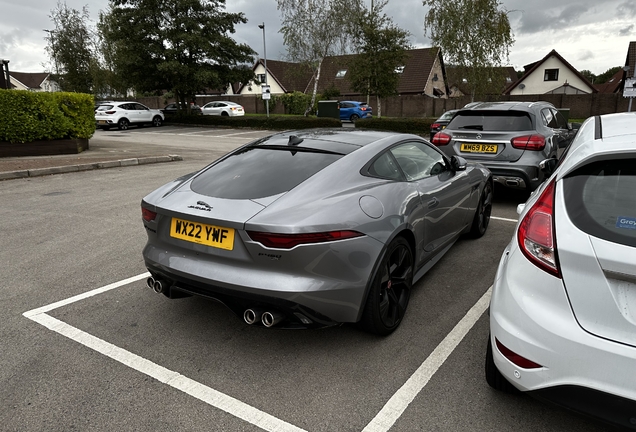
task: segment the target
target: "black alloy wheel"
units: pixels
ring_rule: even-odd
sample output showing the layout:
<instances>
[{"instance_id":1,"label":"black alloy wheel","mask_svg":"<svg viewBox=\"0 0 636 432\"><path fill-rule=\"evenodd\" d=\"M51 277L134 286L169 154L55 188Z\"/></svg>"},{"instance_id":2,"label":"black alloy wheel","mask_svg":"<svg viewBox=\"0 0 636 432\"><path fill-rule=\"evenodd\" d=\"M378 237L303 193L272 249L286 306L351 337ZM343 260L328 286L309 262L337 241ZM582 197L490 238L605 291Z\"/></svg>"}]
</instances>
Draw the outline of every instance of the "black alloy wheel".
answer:
<instances>
[{"instance_id":1,"label":"black alloy wheel","mask_svg":"<svg viewBox=\"0 0 636 432\"><path fill-rule=\"evenodd\" d=\"M357 114L352 114L350 117L350 121L354 122L360 118Z\"/></svg>"},{"instance_id":2,"label":"black alloy wheel","mask_svg":"<svg viewBox=\"0 0 636 432\"><path fill-rule=\"evenodd\" d=\"M225 111L222 111L221 116L229 116L229 113Z\"/></svg>"},{"instance_id":3,"label":"black alloy wheel","mask_svg":"<svg viewBox=\"0 0 636 432\"><path fill-rule=\"evenodd\" d=\"M127 119L123 118L119 120L118 125L118 129L121 130L127 130L129 127L129 122Z\"/></svg>"},{"instance_id":4,"label":"black alloy wheel","mask_svg":"<svg viewBox=\"0 0 636 432\"><path fill-rule=\"evenodd\" d=\"M384 255L373 279L366 302L361 324L366 331L383 336L392 333L400 324L405 314L409 301L413 275L413 256L408 242L402 237L398 237L391 242Z\"/></svg>"},{"instance_id":5,"label":"black alloy wheel","mask_svg":"<svg viewBox=\"0 0 636 432\"><path fill-rule=\"evenodd\" d=\"M480 200L475 213L470 233L470 237L475 238L479 238L484 235L488 227L492 209L493 192L492 185L488 179L480 198Z\"/></svg>"},{"instance_id":6,"label":"black alloy wheel","mask_svg":"<svg viewBox=\"0 0 636 432\"><path fill-rule=\"evenodd\" d=\"M162 124L162 120L160 116L155 116L153 119L152 123L154 127L160 127Z\"/></svg>"}]
</instances>

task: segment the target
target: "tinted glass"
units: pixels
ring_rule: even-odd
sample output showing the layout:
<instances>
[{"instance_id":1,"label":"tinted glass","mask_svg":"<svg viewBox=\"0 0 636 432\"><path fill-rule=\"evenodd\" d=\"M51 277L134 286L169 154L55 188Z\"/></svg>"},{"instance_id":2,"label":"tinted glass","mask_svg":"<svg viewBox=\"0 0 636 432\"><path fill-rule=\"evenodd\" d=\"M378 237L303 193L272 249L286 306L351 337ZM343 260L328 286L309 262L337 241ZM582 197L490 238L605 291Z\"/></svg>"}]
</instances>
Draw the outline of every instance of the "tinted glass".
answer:
<instances>
[{"instance_id":1,"label":"tinted glass","mask_svg":"<svg viewBox=\"0 0 636 432\"><path fill-rule=\"evenodd\" d=\"M369 168L369 173L371 176L389 179L394 180L403 180L402 175L394 159L389 152L385 152L375 160Z\"/></svg>"},{"instance_id":2,"label":"tinted glass","mask_svg":"<svg viewBox=\"0 0 636 432\"><path fill-rule=\"evenodd\" d=\"M531 120L528 113L519 111L508 111L504 112L498 111L465 111L457 114L448 125L448 129L467 129L485 131L525 131L533 129Z\"/></svg>"},{"instance_id":3,"label":"tinted glass","mask_svg":"<svg viewBox=\"0 0 636 432\"><path fill-rule=\"evenodd\" d=\"M549 127L552 128L557 128L557 124L552 111L550 109L546 108L541 111L542 115L544 119L544 124Z\"/></svg>"},{"instance_id":4,"label":"tinted glass","mask_svg":"<svg viewBox=\"0 0 636 432\"><path fill-rule=\"evenodd\" d=\"M555 120L556 120L557 128L563 129L567 129L568 127L567 121L566 121L564 116L557 110L551 110L553 111Z\"/></svg>"},{"instance_id":5,"label":"tinted glass","mask_svg":"<svg viewBox=\"0 0 636 432\"><path fill-rule=\"evenodd\" d=\"M107 111L112 109L113 107L113 105L100 105L97 109L97 111Z\"/></svg>"},{"instance_id":6,"label":"tinted glass","mask_svg":"<svg viewBox=\"0 0 636 432\"><path fill-rule=\"evenodd\" d=\"M565 200L568 216L579 229L593 236L617 243L636 247L636 158L596 162L579 169L564 179L564 188Z\"/></svg>"},{"instance_id":7,"label":"tinted glass","mask_svg":"<svg viewBox=\"0 0 636 432\"><path fill-rule=\"evenodd\" d=\"M451 119L456 112L457 111L448 111L442 115L438 120L443 120L447 121Z\"/></svg>"},{"instance_id":8,"label":"tinted glass","mask_svg":"<svg viewBox=\"0 0 636 432\"><path fill-rule=\"evenodd\" d=\"M253 148L246 151L233 155L211 167L195 178L192 184L192 190L198 193L214 197L232 199L255 199L276 195L290 190L343 156L341 155L288 150L277 150L258 148Z\"/></svg>"},{"instance_id":9,"label":"tinted glass","mask_svg":"<svg viewBox=\"0 0 636 432\"><path fill-rule=\"evenodd\" d=\"M391 151L408 180L417 180L434 175L439 174L445 170L445 164L443 156L435 150L420 143L405 143L391 149Z\"/></svg>"}]
</instances>

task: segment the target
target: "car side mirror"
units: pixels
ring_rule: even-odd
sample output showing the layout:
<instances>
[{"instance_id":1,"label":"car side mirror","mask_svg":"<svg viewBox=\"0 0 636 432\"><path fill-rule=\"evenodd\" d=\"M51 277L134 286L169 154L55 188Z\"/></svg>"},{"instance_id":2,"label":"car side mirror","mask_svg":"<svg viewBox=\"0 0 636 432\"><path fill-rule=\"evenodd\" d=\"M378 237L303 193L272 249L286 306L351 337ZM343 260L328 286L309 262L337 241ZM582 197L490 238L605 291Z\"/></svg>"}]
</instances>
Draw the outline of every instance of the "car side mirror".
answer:
<instances>
[{"instance_id":1,"label":"car side mirror","mask_svg":"<svg viewBox=\"0 0 636 432\"><path fill-rule=\"evenodd\" d=\"M553 173L558 163L558 161L555 157L550 159L546 159L540 162L539 165L541 171L549 176Z\"/></svg>"},{"instance_id":2,"label":"car side mirror","mask_svg":"<svg viewBox=\"0 0 636 432\"><path fill-rule=\"evenodd\" d=\"M450 162L451 168L454 171L461 171L466 170L467 163L465 159L459 156L453 155Z\"/></svg>"}]
</instances>

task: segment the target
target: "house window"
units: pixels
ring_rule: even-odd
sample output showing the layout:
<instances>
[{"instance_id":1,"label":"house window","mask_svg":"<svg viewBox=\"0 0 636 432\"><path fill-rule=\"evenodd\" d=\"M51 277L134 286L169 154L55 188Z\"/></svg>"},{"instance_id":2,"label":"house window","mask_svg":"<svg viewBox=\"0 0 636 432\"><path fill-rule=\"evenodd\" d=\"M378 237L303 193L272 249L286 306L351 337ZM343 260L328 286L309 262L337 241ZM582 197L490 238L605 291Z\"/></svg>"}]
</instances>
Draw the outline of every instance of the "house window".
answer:
<instances>
[{"instance_id":1,"label":"house window","mask_svg":"<svg viewBox=\"0 0 636 432\"><path fill-rule=\"evenodd\" d=\"M259 83L265 83L266 78L265 74L257 74L256 76Z\"/></svg>"},{"instance_id":2,"label":"house window","mask_svg":"<svg viewBox=\"0 0 636 432\"><path fill-rule=\"evenodd\" d=\"M346 74L347 70L345 69L341 70L337 70L339 71L336 73L336 78L344 78Z\"/></svg>"},{"instance_id":3,"label":"house window","mask_svg":"<svg viewBox=\"0 0 636 432\"><path fill-rule=\"evenodd\" d=\"M545 81L558 81L558 77L559 69L545 69L544 80Z\"/></svg>"},{"instance_id":4,"label":"house window","mask_svg":"<svg viewBox=\"0 0 636 432\"><path fill-rule=\"evenodd\" d=\"M394 71L395 73L402 74L404 70L405 66L397 66Z\"/></svg>"}]
</instances>

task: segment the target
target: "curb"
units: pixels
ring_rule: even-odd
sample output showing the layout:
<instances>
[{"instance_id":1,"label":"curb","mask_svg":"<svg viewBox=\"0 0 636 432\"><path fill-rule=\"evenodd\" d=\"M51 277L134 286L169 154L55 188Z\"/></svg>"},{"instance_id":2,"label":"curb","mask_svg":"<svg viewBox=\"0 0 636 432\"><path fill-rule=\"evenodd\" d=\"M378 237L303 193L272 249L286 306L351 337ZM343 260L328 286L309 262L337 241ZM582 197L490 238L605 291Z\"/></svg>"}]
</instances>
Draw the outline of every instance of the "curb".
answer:
<instances>
[{"instance_id":1,"label":"curb","mask_svg":"<svg viewBox=\"0 0 636 432\"><path fill-rule=\"evenodd\" d=\"M0 180L4 180L33 177L91 170L98 169L121 167L178 161L183 161L182 157L178 155L168 155L166 156L156 156L124 159L111 161L88 163L45 168L41 168L26 170L18 170L14 171L0 172Z\"/></svg>"}]
</instances>

